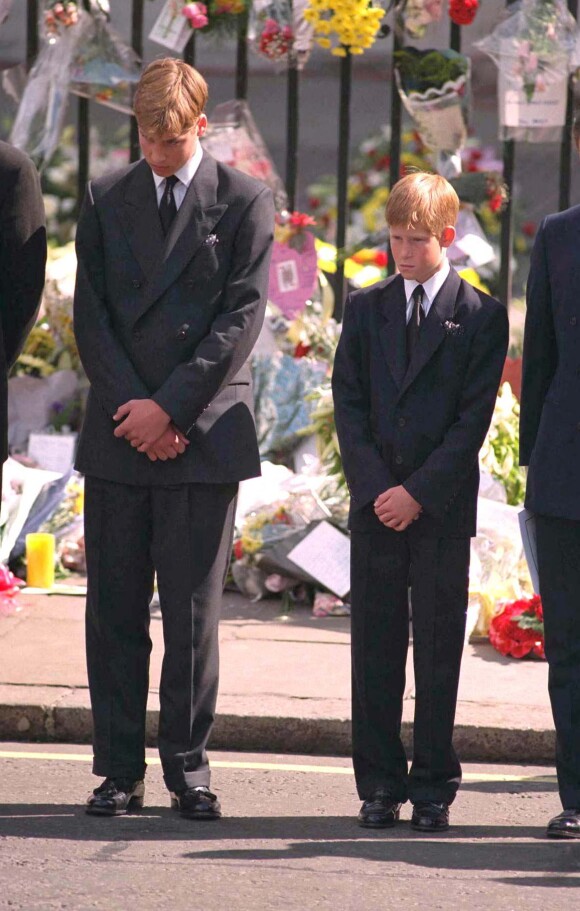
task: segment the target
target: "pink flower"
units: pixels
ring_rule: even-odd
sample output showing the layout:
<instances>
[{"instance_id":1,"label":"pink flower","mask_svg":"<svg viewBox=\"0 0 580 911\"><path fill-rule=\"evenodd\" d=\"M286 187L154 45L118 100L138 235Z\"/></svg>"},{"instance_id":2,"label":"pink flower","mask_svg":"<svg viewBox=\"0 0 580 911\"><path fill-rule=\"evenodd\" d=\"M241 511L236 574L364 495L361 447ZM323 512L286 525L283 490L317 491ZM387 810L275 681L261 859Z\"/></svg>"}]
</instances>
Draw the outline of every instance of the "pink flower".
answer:
<instances>
[{"instance_id":1,"label":"pink flower","mask_svg":"<svg viewBox=\"0 0 580 911\"><path fill-rule=\"evenodd\" d=\"M185 5L182 9L182 13L190 22L190 24L193 29L205 27L208 24L207 9L206 5L200 2L192 2Z\"/></svg>"}]
</instances>

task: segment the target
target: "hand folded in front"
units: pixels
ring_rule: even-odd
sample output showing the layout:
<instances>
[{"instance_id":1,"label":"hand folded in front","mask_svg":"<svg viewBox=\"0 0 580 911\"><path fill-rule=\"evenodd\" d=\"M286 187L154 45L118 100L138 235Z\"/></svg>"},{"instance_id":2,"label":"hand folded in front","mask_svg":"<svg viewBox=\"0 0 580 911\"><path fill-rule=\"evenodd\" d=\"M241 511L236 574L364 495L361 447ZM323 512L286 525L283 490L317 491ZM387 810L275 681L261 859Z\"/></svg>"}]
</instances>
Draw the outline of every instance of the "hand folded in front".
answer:
<instances>
[{"instance_id":1,"label":"hand folded in front","mask_svg":"<svg viewBox=\"0 0 580 911\"><path fill-rule=\"evenodd\" d=\"M170 416L152 399L131 400L120 406L113 416L114 420L120 422L113 432L116 437L124 437L135 448L139 448L142 444L150 445L157 441L165 432L171 420Z\"/></svg>"},{"instance_id":2,"label":"hand folded in front","mask_svg":"<svg viewBox=\"0 0 580 911\"><path fill-rule=\"evenodd\" d=\"M143 444L138 447L138 451L146 454L151 461L173 459L184 452L186 447L189 445L189 440L172 424L171 424L158 439L151 444Z\"/></svg>"},{"instance_id":3,"label":"hand folded in front","mask_svg":"<svg viewBox=\"0 0 580 911\"><path fill-rule=\"evenodd\" d=\"M422 509L421 505L412 497L401 484L389 489L378 496L374 503L375 514L384 525L396 531L403 531L414 521L418 519Z\"/></svg>"}]
</instances>

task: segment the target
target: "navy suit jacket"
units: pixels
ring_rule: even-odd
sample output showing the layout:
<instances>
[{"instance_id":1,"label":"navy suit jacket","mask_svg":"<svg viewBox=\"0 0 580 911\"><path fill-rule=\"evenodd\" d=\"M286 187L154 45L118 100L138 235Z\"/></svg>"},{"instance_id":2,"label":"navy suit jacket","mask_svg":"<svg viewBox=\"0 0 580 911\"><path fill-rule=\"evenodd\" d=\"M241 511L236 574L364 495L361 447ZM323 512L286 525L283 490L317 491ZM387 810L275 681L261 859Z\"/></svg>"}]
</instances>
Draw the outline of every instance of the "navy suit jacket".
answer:
<instances>
[{"instance_id":1,"label":"navy suit jacket","mask_svg":"<svg viewBox=\"0 0 580 911\"><path fill-rule=\"evenodd\" d=\"M163 237L152 172L144 160L89 184L77 230L78 267L74 306L75 331L81 359L91 385L76 463L78 471L116 482L145 485L168 485L184 483L228 483L261 474L255 430L250 368L246 363L261 328L266 303L274 221L272 193L264 184L220 163L205 152L167 237ZM190 445L174 460L152 462L123 439L115 438L113 415L122 403L139 398L153 398L171 417L173 422L189 437Z\"/></svg>"},{"instance_id":2,"label":"navy suit jacket","mask_svg":"<svg viewBox=\"0 0 580 911\"><path fill-rule=\"evenodd\" d=\"M509 330L506 310L499 302L469 285L452 270L434 301L422 326L411 364L406 368L406 303L403 278L398 275L348 297L333 373L333 387L336 424L344 468L351 496L351 528L359 527L357 513L384 491L401 483L424 509L414 529L426 535L458 537L475 535L479 477L478 454L490 424L506 354Z\"/></svg>"},{"instance_id":3,"label":"navy suit jacket","mask_svg":"<svg viewBox=\"0 0 580 911\"><path fill-rule=\"evenodd\" d=\"M580 205L545 218L540 227L533 248L527 290L527 312L525 325L520 428L520 464L529 465L526 498L526 506L536 513L575 520L580 520L580 295Z\"/></svg>"}]
</instances>

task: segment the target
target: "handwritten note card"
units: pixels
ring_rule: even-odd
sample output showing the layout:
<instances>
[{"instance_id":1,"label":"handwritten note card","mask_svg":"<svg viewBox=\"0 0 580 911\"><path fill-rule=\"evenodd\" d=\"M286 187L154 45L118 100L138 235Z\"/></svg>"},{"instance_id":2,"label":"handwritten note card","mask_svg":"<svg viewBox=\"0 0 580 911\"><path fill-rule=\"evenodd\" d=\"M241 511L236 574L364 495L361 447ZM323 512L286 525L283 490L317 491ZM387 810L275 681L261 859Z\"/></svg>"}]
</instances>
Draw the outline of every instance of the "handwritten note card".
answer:
<instances>
[{"instance_id":1,"label":"handwritten note card","mask_svg":"<svg viewBox=\"0 0 580 911\"><path fill-rule=\"evenodd\" d=\"M327 521L322 521L287 554L288 559L310 575L330 591L342 598L350 591L350 538Z\"/></svg>"}]
</instances>

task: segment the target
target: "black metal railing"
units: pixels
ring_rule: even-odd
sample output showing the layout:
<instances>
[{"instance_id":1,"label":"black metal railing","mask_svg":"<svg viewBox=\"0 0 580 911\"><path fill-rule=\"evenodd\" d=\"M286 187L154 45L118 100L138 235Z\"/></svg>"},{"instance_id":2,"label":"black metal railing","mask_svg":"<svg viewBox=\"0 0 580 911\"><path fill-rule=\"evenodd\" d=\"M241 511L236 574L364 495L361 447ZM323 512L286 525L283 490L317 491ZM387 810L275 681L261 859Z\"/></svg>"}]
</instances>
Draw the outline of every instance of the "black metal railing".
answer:
<instances>
[{"instance_id":1,"label":"black metal railing","mask_svg":"<svg viewBox=\"0 0 580 911\"><path fill-rule=\"evenodd\" d=\"M337 196L336 244L338 252L337 268L333 281L335 293L335 317L341 318L344 293L344 259L341 253L345 248L348 219L348 188L353 60L349 53L337 61L337 77L339 85L338 123ZM514 220L514 190L516 171L516 142L509 140L503 143L503 176L508 192L508 200L501 216L500 261L498 297L507 305L511 299ZM295 209L299 183L299 155L300 73L295 60L291 60L287 74L286 146L286 186L290 207ZM79 97L77 120L78 157L77 195L80 202L90 175L90 129L91 101ZM571 128L573 116L573 91L571 78L568 91L566 123L560 150L559 185L559 209L567 208L570 203L571 161ZM391 186L399 178L401 163L402 108L393 69L391 69L390 110L391 141L389 179ZM238 17L238 25L235 73L235 95L239 100L248 98L248 61L247 38L248 16L244 14ZM27 0L27 32L26 60L29 69L39 51L38 22L42 0ZM131 0L131 43L139 58L143 56L144 0ZM129 141L130 158L133 162L139 158L138 134L135 119L131 118ZM451 22L449 44L453 50L461 51L461 29ZM191 64L195 64L196 38L194 33L186 46L183 57ZM393 29L392 55L402 47L401 39ZM568 0L568 7L576 19L578 11L578 0ZM507 7L518 0L506 0ZM83 0L86 7L90 0Z\"/></svg>"}]
</instances>

